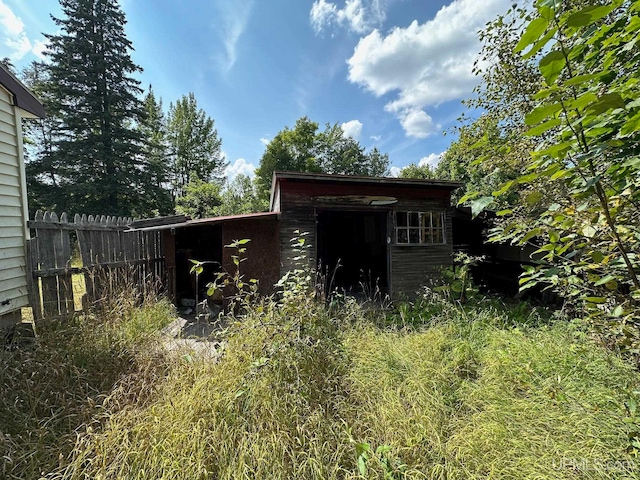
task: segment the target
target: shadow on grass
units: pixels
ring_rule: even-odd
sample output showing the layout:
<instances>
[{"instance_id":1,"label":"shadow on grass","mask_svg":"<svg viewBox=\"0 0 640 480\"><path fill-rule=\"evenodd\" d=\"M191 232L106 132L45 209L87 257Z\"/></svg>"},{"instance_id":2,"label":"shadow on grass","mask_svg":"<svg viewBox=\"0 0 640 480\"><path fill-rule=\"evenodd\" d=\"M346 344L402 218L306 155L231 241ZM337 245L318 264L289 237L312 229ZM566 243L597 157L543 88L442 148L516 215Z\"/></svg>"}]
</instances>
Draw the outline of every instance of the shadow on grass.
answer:
<instances>
[{"instance_id":1,"label":"shadow on grass","mask_svg":"<svg viewBox=\"0 0 640 480\"><path fill-rule=\"evenodd\" d=\"M3 461L0 467L0 477L10 479L39 478L58 467L73 449L78 433L97 426L115 406L111 399L117 397L119 403L145 394L144 387L149 382L139 381L143 376L159 376L162 362L154 362L152 349L148 348L151 337L142 335L144 328L136 330L136 337L127 333L131 324L145 323L145 316L156 319L165 314L169 321L169 310L150 313L146 310L159 310L157 305L144 305L108 319L89 315L77 316L43 325L39 329L39 336L33 345L22 348L0 351L0 449L3 453ZM128 395L112 395L116 389L128 388ZM138 381L130 381L135 376Z\"/></svg>"}]
</instances>

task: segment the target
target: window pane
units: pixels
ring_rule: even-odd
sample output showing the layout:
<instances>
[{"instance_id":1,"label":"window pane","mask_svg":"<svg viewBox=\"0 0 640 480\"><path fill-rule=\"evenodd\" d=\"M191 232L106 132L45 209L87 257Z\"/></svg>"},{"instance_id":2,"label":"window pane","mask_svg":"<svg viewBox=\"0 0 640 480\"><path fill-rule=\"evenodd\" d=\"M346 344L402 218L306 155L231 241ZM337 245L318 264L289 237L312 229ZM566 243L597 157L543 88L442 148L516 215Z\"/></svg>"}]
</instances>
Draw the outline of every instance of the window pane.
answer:
<instances>
[{"instance_id":1,"label":"window pane","mask_svg":"<svg viewBox=\"0 0 640 480\"><path fill-rule=\"evenodd\" d=\"M417 212L409 212L409 222L410 220L409 226L414 227L419 227L419 213Z\"/></svg>"},{"instance_id":2,"label":"window pane","mask_svg":"<svg viewBox=\"0 0 640 480\"><path fill-rule=\"evenodd\" d=\"M408 243L408 233L406 229L398 229L397 232L397 243Z\"/></svg>"},{"instance_id":3,"label":"window pane","mask_svg":"<svg viewBox=\"0 0 640 480\"><path fill-rule=\"evenodd\" d=\"M442 229L440 228L433 230L433 243L443 243L443 240Z\"/></svg>"},{"instance_id":4,"label":"window pane","mask_svg":"<svg viewBox=\"0 0 640 480\"><path fill-rule=\"evenodd\" d=\"M428 213L423 213L421 214L422 218L422 226L426 228L429 228L431 225L431 213L427 212Z\"/></svg>"},{"instance_id":5,"label":"window pane","mask_svg":"<svg viewBox=\"0 0 640 480\"><path fill-rule=\"evenodd\" d=\"M407 226L407 212L396 212L396 222L398 227L402 227Z\"/></svg>"},{"instance_id":6,"label":"window pane","mask_svg":"<svg viewBox=\"0 0 640 480\"><path fill-rule=\"evenodd\" d=\"M433 214L433 227L436 228L442 228L442 213L437 213Z\"/></svg>"},{"instance_id":7,"label":"window pane","mask_svg":"<svg viewBox=\"0 0 640 480\"><path fill-rule=\"evenodd\" d=\"M416 244L420 243L419 233L419 229L415 228L411 228L410 230L409 228L409 243Z\"/></svg>"}]
</instances>

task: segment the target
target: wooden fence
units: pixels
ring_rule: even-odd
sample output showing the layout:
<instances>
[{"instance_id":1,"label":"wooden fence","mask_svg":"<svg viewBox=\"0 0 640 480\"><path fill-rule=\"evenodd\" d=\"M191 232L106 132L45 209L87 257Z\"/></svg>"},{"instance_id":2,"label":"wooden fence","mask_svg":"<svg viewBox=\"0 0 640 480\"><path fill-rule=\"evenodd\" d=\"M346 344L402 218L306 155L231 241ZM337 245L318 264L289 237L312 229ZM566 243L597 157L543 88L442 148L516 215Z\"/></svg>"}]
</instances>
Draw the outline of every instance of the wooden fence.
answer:
<instances>
[{"instance_id":1,"label":"wooden fence","mask_svg":"<svg viewBox=\"0 0 640 480\"><path fill-rule=\"evenodd\" d=\"M100 302L122 289L132 285L143 291L151 284L157 285L164 280L165 268L161 236L158 231L143 231L131 230L132 219L118 217L76 215L71 223L64 212L59 218L55 213L38 211L28 225L31 230L31 238L28 242L29 296L35 320L48 319L67 315ZM74 302L74 292L76 297L81 296L81 302ZM79 255L73 256L76 248Z\"/></svg>"}]
</instances>

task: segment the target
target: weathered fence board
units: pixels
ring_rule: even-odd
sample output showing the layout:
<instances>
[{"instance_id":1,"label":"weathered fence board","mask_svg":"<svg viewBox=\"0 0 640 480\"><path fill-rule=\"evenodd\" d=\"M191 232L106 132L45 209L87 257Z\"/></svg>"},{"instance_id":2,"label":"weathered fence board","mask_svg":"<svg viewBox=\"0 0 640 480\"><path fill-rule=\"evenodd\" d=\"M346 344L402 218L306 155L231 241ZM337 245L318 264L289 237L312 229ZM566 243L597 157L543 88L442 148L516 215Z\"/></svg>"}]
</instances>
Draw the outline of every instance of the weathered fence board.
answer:
<instances>
[{"instance_id":1,"label":"weathered fence board","mask_svg":"<svg viewBox=\"0 0 640 480\"><path fill-rule=\"evenodd\" d=\"M78 215L70 222L65 212L59 217L55 213L38 211L29 225L33 237L28 241L30 278L29 293L35 320L69 315L77 309L74 300L74 275L83 275L85 288L82 300L82 309L98 304L125 286L135 286L143 293L152 282L156 286L163 283L165 272L161 234L157 231L142 232L130 229L132 218ZM74 245L78 248L79 258L75 260L80 264L72 266ZM76 285L82 283L80 278Z\"/></svg>"}]
</instances>

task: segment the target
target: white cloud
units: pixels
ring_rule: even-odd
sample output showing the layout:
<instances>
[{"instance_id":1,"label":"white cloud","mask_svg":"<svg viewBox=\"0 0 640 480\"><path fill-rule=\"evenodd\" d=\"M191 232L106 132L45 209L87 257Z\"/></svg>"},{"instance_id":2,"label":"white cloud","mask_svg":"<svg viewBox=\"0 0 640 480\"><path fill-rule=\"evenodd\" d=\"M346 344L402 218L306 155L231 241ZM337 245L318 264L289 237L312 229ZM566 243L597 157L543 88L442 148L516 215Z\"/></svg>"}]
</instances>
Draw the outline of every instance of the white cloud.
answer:
<instances>
[{"instance_id":1,"label":"white cloud","mask_svg":"<svg viewBox=\"0 0 640 480\"><path fill-rule=\"evenodd\" d=\"M39 40L35 42L34 42L31 50L32 52L39 60L44 61L46 58L45 53L48 49L48 45L46 40Z\"/></svg>"},{"instance_id":2,"label":"white cloud","mask_svg":"<svg viewBox=\"0 0 640 480\"><path fill-rule=\"evenodd\" d=\"M444 152L438 154L432 153L427 156L421 158L418 164L419 166L423 166L427 165L432 168L436 167L437 165L440 161Z\"/></svg>"},{"instance_id":3,"label":"white cloud","mask_svg":"<svg viewBox=\"0 0 640 480\"><path fill-rule=\"evenodd\" d=\"M5 4L2 0L0 0L0 22L6 34L14 37L18 36L24 32L24 24L21 19L14 14L10 7Z\"/></svg>"},{"instance_id":4,"label":"white cloud","mask_svg":"<svg viewBox=\"0 0 640 480\"><path fill-rule=\"evenodd\" d=\"M360 39L348 61L350 81L360 85L378 97L396 91L398 96L386 104L385 109L397 115L405 127L413 128L419 119L422 126L426 126L427 113L419 114L426 106L436 106L444 102L464 98L470 95L477 81L472 72L473 65L481 46L476 34L487 22L506 10L510 5L509 0L488 0L481 2L474 0L456 0L439 10L434 18L422 24L414 20L407 28L396 27L385 36L377 30ZM409 130L405 129L408 136L423 130Z\"/></svg>"},{"instance_id":5,"label":"white cloud","mask_svg":"<svg viewBox=\"0 0 640 480\"><path fill-rule=\"evenodd\" d=\"M402 170L402 168L396 166L392 166L391 168L390 166L390 176L393 177L398 177L400 174Z\"/></svg>"},{"instance_id":6,"label":"white cloud","mask_svg":"<svg viewBox=\"0 0 640 480\"><path fill-rule=\"evenodd\" d=\"M233 181L237 175L242 174L253 178L255 171L256 167L253 163L249 163L243 158L237 158L234 162L229 164L225 169L224 174L228 179L229 181Z\"/></svg>"},{"instance_id":7,"label":"white cloud","mask_svg":"<svg viewBox=\"0 0 640 480\"><path fill-rule=\"evenodd\" d=\"M270 139L265 137L261 137L260 140L261 143L266 146L270 143L271 140Z\"/></svg>"},{"instance_id":8,"label":"white cloud","mask_svg":"<svg viewBox=\"0 0 640 480\"><path fill-rule=\"evenodd\" d=\"M341 128L346 136L351 137L356 140L359 140L361 133L363 124L358 120L352 120L341 124Z\"/></svg>"},{"instance_id":9,"label":"white cloud","mask_svg":"<svg viewBox=\"0 0 640 480\"><path fill-rule=\"evenodd\" d=\"M417 108L413 108L397 113L402 126L408 136L416 138L425 138L433 134L439 126L435 125L431 116L428 115L424 110Z\"/></svg>"},{"instance_id":10,"label":"white cloud","mask_svg":"<svg viewBox=\"0 0 640 480\"><path fill-rule=\"evenodd\" d=\"M219 63L226 73L232 69L237 59L237 45L246 28L253 6L253 0L248 0L240 2L228 2L223 0L217 3L221 16L222 27L220 30L220 36L224 46L224 53L218 56Z\"/></svg>"},{"instance_id":11,"label":"white cloud","mask_svg":"<svg viewBox=\"0 0 640 480\"><path fill-rule=\"evenodd\" d=\"M9 48L10 52L7 56L14 61L19 61L31 52L40 58L46 48L42 48L45 43L42 39L34 43L28 38L23 21L11 9L3 0L0 0L0 28L5 38L4 45Z\"/></svg>"},{"instance_id":12,"label":"white cloud","mask_svg":"<svg viewBox=\"0 0 640 480\"><path fill-rule=\"evenodd\" d=\"M368 31L375 26L380 24L386 19L386 2L383 0L346 0L343 8L340 8L334 3L323 0L316 0L313 4L310 13L310 17L311 25L318 34L330 25L344 27L358 34L362 34Z\"/></svg>"},{"instance_id":13,"label":"white cloud","mask_svg":"<svg viewBox=\"0 0 640 480\"><path fill-rule=\"evenodd\" d=\"M379 142L382 138L382 136L380 135L373 135L369 138L375 142Z\"/></svg>"}]
</instances>

